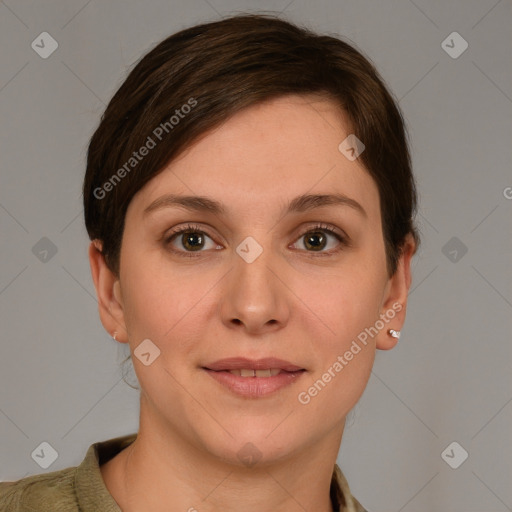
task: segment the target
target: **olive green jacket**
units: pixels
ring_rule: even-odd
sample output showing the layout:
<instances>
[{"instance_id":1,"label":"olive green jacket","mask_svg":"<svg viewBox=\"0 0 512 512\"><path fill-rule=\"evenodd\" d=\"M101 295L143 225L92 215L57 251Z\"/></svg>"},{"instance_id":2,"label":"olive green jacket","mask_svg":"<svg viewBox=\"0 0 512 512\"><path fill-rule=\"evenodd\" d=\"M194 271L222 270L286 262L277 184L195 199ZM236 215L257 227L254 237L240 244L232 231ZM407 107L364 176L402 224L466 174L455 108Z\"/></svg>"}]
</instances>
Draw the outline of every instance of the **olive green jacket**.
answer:
<instances>
[{"instance_id":1,"label":"olive green jacket","mask_svg":"<svg viewBox=\"0 0 512 512\"><path fill-rule=\"evenodd\" d=\"M133 434L96 443L90 446L83 461L79 466L66 468L61 470L27 477L13 482L0 482L0 512L121 512L120 508L105 486L100 470L100 465L106 462L132 443L136 438L136 434ZM333 509L337 512L367 512L351 494L346 480L339 467L335 465L333 473L331 488L331 497L333 504Z\"/></svg>"}]
</instances>

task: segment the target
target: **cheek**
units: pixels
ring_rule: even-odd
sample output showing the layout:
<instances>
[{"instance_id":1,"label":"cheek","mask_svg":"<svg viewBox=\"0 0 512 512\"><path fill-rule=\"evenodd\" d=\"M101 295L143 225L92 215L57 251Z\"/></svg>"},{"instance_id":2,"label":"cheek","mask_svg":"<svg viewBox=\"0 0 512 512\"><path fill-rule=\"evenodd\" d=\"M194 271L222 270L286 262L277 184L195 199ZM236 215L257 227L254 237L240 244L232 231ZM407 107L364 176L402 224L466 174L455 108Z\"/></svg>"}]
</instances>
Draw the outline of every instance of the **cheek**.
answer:
<instances>
[{"instance_id":1,"label":"cheek","mask_svg":"<svg viewBox=\"0 0 512 512\"><path fill-rule=\"evenodd\" d=\"M310 328L316 325L323 334L322 339L331 340L332 348L339 348L366 327L373 324L378 317L383 287L384 286L380 269L362 264L361 257L359 263L345 261L336 272L326 272L302 273L301 279L294 282L294 290L297 296L303 300L305 306L297 302L297 308L304 308Z\"/></svg>"},{"instance_id":2,"label":"cheek","mask_svg":"<svg viewBox=\"0 0 512 512\"><path fill-rule=\"evenodd\" d=\"M333 275L314 286L307 286L307 281L303 282L304 292L309 289L309 300L314 306L315 313L322 321L314 321L313 316L303 326L311 339L315 340L312 355L315 360L313 370L299 390L297 397L298 406L314 425L314 417L321 416L325 418L327 423L343 418L359 400L368 382L375 357L375 340L364 330L374 325L378 317L378 309L381 297L381 290L376 283L381 283L376 273L358 271L354 266L352 272Z\"/></svg>"},{"instance_id":3,"label":"cheek","mask_svg":"<svg viewBox=\"0 0 512 512\"><path fill-rule=\"evenodd\" d=\"M326 414L333 419L343 417L353 407L364 391L371 373L375 355L375 342L373 337L368 335L366 329L374 325L377 319L382 290L380 286L382 279L378 269L355 264L350 266L350 271L342 271L314 283L308 280L303 281L301 294L306 293L309 289L308 303L322 322L316 321L312 315L308 315L309 320L303 326L311 339L315 340L312 355L315 360L313 371L299 391L298 402L307 414Z\"/></svg>"},{"instance_id":4,"label":"cheek","mask_svg":"<svg viewBox=\"0 0 512 512\"><path fill-rule=\"evenodd\" d=\"M125 261L125 273L122 277L123 289L124 316L130 342L134 348L144 339L149 338L167 355L167 348L172 345L174 354L187 351L187 347L193 347L198 339L201 328L201 319L209 303L208 292L217 279L191 268L187 272L168 262L159 253L138 255L133 251Z\"/></svg>"}]
</instances>

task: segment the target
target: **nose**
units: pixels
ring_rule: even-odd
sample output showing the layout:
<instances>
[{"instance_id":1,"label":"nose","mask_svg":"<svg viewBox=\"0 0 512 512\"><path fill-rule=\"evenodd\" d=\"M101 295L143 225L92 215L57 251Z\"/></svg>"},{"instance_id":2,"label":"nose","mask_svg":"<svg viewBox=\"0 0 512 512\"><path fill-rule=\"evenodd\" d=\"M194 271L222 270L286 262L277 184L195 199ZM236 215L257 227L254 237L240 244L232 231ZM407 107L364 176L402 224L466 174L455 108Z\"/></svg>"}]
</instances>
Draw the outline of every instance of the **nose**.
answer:
<instances>
[{"instance_id":1,"label":"nose","mask_svg":"<svg viewBox=\"0 0 512 512\"><path fill-rule=\"evenodd\" d=\"M238 329L252 335L262 334L272 332L283 328L288 322L290 309L288 303L287 288L283 283L283 267L279 265L279 259L273 256L270 249L264 249L254 261L249 258L245 259L237 253L233 257L233 269L228 273L220 309L223 323L230 329Z\"/></svg>"}]
</instances>

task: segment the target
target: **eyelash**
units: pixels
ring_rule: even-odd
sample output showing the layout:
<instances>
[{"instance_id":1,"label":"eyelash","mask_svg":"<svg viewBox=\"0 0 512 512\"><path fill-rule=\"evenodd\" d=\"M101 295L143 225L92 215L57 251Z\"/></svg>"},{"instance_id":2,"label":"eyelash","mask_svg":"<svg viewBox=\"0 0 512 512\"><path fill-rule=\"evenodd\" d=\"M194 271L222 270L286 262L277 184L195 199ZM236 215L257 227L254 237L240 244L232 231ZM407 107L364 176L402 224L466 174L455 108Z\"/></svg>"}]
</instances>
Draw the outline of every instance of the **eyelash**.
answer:
<instances>
[{"instance_id":1,"label":"eyelash","mask_svg":"<svg viewBox=\"0 0 512 512\"><path fill-rule=\"evenodd\" d=\"M312 251L305 251L312 257L324 257L333 255L343 250L343 246L348 247L350 246L349 240L337 232L328 225L323 223L319 223L312 226L300 235L297 240L310 233L320 231L325 232L335 237L340 243L342 247L331 251L316 253ZM206 235L213 240L213 238L206 232L198 226L193 224L188 224L185 226L174 230L170 235L165 238L164 245L169 248L174 238L183 233L197 233ZM182 257L189 258L199 257L203 251L183 251L170 248L172 252Z\"/></svg>"}]
</instances>

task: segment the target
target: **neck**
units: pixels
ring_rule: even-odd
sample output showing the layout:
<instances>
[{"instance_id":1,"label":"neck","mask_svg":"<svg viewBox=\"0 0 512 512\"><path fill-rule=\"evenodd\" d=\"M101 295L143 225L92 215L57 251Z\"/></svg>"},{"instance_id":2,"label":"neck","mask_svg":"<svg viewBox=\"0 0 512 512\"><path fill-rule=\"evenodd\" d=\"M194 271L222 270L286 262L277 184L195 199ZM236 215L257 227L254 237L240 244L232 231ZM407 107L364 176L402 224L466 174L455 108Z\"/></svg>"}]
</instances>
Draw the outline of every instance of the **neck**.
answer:
<instances>
[{"instance_id":1,"label":"neck","mask_svg":"<svg viewBox=\"0 0 512 512\"><path fill-rule=\"evenodd\" d=\"M243 510L247 512L259 512L263 510L282 512L313 510L320 512L333 512L330 495L331 478L341 440L344 425L339 425L320 440L294 455L276 460L264 461L249 467L214 456L199 443L192 442L168 425L156 420L143 405L141 399L141 420L137 440L101 468L107 487L124 512L137 512L148 509L153 512L186 511L191 512L228 511Z\"/></svg>"}]
</instances>

